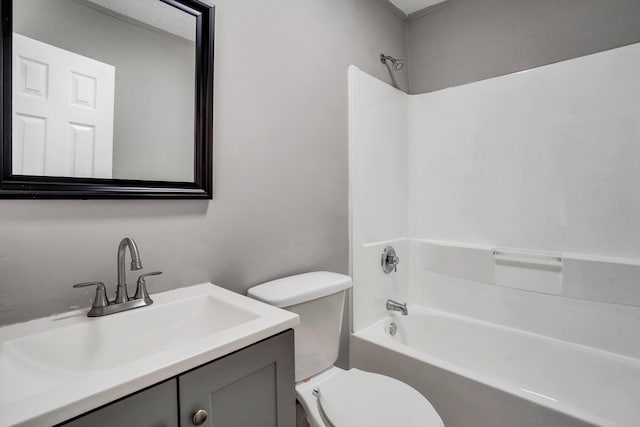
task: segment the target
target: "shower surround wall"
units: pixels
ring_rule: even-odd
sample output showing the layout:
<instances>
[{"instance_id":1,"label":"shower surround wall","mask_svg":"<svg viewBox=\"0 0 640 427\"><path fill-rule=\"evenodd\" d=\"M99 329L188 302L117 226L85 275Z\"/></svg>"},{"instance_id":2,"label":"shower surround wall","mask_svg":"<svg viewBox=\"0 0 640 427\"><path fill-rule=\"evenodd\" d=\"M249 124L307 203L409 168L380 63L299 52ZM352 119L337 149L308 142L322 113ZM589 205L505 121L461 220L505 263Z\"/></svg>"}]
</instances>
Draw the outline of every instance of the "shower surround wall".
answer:
<instances>
[{"instance_id":1,"label":"shower surround wall","mask_svg":"<svg viewBox=\"0 0 640 427\"><path fill-rule=\"evenodd\" d=\"M640 43L527 71L410 98L410 182L409 199L410 235L416 237L550 251L579 252L619 257L640 258L640 194L633 183L640 182L640 84L637 78L640 67Z\"/></svg>"},{"instance_id":2,"label":"shower surround wall","mask_svg":"<svg viewBox=\"0 0 640 427\"><path fill-rule=\"evenodd\" d=\"M406 96L355 69L351 69L351 228L354 286L353 327L356 331L385 316L384 299L395 298L606 350L640 359L640 347L635 326L640 322L640 246L640 195L633 184L640 181L640 113L640 82L635 78L640 67L640 45L633 45L523 72L422 95ZM385 276L379 266L379 252L391 241L401 257L400 274ZM505 252L510 259L502 262L493 249ZM404 169L397 156L407 152ZM402 206L405 182L408 210ZM401 128L406 120L409 131L405 134ZM533 262L531 255L543 257Z\"/></svg>"},{"instance_id":3,"label":"shower surround wall","mask_svg":"<svg viewBox=\"0 0 640 427\"><path fill-rule=\"evenodd\" d=\"M350 213L351 273L355 283L366 283L366 288L355 286L352 292L353 307L357 307L358 315L352 319L355 329L359 329L384 316L386 298L392 298L402 302L407 296L408 270L404 267L408 260L404 255L408 253L408 173L407 169L408 147L408 100L406 94L351 66L349 70L349 169ZM385 276L380 267L380 255L386 244L393 244L402 259L397 273Z\"/></svg>"},{"instance_id":4,"label":"shower surround wall","mask_svg":"<svg viewBox=\"0 0 640 427\"><path fill-rule=\"evenodd\" d=\"M413 97L409 100L409 233L412 239L412 299L436 308L638 358L640 349L635 326L640 320L640 245L640 195L633 184L640 181L640 109L640 83L636 77L640 66L640 43L522 72ZM512 257L505 262L493 254L494 247ZM530 255L544 255L543 260L532 267ZM525 250L524 260L520 257L509 248Z\"/></svg>"}]
</instances>

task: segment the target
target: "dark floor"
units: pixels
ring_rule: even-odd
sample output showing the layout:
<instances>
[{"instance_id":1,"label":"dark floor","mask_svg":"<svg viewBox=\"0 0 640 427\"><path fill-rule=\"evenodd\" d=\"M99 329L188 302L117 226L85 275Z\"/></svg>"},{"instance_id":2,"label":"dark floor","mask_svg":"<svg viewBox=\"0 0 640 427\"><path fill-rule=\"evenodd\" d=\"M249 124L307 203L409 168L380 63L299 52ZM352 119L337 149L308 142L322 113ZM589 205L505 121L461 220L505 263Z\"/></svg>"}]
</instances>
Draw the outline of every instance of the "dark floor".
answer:
<instances>
[{"instance_id":1,"label":"dark floor","mask_svg":"<svg viewBox=\"0 0 640 427\"><path fill-rule=\"evenodd\" d=\"M296 402L296 427L310 427L308 422L307 421L305 412L303 408L297 400Z\"/></svg>"}]
</instances>

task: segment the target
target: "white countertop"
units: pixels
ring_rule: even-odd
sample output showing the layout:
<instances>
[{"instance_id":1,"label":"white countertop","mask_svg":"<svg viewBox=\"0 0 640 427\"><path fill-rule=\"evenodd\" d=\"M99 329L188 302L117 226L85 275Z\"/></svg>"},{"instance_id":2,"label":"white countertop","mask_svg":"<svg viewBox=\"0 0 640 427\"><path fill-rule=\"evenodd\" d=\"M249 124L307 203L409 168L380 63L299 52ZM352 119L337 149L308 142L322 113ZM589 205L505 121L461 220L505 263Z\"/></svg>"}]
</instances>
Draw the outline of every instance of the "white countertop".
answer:
<instances>
[{"instance_id":1,"label":"white countertop","mask_svg":"<svg viewBox=\"0 0 640 427\"><path fill-rule=\"evenodd\" d=\"M253 300L209 283L205 283L151 295L155 302L151 306L98 318L86 318L87 309L80 310L0 328L0 426L48 426L64 421L264 339L291 328L300 322L296 314Z\"/></svg>"}]
</instances>

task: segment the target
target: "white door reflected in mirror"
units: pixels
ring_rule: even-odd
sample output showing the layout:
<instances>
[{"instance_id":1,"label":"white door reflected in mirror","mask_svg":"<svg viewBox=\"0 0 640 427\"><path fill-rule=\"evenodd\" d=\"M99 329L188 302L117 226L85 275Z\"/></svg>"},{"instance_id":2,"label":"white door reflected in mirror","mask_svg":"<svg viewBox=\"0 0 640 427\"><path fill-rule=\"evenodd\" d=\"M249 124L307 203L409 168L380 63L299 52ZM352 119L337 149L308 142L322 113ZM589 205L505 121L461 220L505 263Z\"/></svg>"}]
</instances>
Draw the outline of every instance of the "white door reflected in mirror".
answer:
<instances>
[{"instance_id":1,"label":"white door reflected in mirror","mask_svg":"<svg viewBox=\"0 0 640 427\"><path fill-rule=\"evenodd\" d=\"M13 130L12 171L14 175L58 176L73 177L112 178L115 71L114 66L14 33L13 38Z\"/></svg>"}]
</instances>

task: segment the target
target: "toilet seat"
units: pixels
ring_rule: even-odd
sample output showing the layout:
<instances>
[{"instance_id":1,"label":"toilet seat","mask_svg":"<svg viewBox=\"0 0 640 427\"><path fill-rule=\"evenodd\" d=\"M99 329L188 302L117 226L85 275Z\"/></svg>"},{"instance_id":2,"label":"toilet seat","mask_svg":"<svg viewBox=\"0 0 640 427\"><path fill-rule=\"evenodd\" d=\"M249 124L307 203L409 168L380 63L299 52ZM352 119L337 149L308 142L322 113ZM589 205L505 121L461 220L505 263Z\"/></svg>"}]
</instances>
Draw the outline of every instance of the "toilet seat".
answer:
<instances>
[{"instance_id":1,"label":"toilet seat","mask_svg":"<svg viewBox=\"0 0 640 427\"><path fill-rule=\"evenodd\" d=\"M317 425L331 427L385 427L392 426L415 427L443 427L443 422L428 400L407 384L386 376L354 369L347 371L335 367L324 373L316 381L312 378L310 382L297 386L298 396L307 401L302 403L307 412L312 411L311 417L318 417L321 421L316 421Z\"/></svg>"}]
</instances>

